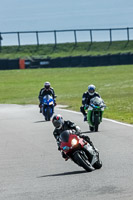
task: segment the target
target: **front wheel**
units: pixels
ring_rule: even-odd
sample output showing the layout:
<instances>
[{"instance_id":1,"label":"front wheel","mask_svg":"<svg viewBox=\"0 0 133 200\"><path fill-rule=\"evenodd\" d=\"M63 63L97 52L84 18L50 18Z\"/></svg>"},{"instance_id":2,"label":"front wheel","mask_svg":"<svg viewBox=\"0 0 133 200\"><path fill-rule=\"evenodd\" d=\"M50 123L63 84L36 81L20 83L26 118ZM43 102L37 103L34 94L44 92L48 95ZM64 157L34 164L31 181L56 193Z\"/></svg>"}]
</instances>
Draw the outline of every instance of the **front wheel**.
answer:
<instances>
[{"instance_id":1,"label":"front wheel","mask_svg":"<svg viewBox=\"0 0 133 200\"><path fill-rule=\"evenodd\" d=\"M96 169L100 169L102 166L102 162L103 161L99 160L92 166Z\"/></svg>"},{"instance_id":2,"label":"front wheel","mask_svg":"<svg viewBox=\"0 0 133 200\"><path fill-rule=\"evenodd\" d=\"M49 107L46 112L47 120L48 121L50 121L50 115L51 109Z\"/></svg>"},{"instance_id":3,"label":"front wheel","mask_svg":"<svg viewBox=\"0 0 133 200\"><path fill-rule=\"evenodd\" d=\"M99 126L97 123L95 126L95 132L98 132L98 128Z\"/></svg>"},{"instance_id":4,"label":"front wheel","mask_svg":"<svg viewBox=\"0 0 133 200\"><path fill-rule=\"evenodd\" d=\"M94 131L94 127L90 126L89 127L90 131L93 132Z\"/></svg>"},{"instance_id":5,"label":"front wheel","mask_svg":"<svg viewBox=\"0 0 133 200\"><path fill-rule=\"evenodd\" d=\"M74 162L76 162L79 166L83 167L86 171L90 172L94 170L94 169L90 163L84 156L84 155L81 154L83 153L77 152L76 151L73 157Z\"/></svg>"},{"instance_id":6,"label":"front wheel","mask_svg":"<svg viewBox=\"0 0 133 200\"><path fill-rule=\"evenodd\" d=\"M97 114L94 118L95 128L95 132L98 132L99 122L99 116Z\"/></svg>"},{"instance_id":7,"label":"front wheel","mask_svg":"<svg viewBox=\"0 0 133 200\"><path fill-rule=\"evenodd\" d=\"M43 114L45 118L46 121L50 121L51 113L51 108L47 107L47 108L43 110Z\"/></svg>"}]
</instances>

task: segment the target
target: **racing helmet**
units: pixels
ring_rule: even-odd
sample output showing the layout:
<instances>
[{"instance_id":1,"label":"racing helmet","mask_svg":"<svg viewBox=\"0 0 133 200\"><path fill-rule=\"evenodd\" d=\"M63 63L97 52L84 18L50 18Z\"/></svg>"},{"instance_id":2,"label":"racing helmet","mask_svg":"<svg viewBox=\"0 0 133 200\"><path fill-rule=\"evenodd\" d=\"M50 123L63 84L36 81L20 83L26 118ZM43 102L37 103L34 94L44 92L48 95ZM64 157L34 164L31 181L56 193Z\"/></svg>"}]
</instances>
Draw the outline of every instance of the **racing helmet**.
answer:
<instances>
[{"instance_id":1,"label":"racing helmet","mask_svg":"<svg viewBox=\"0 0 133 200\"><path fill-rule=\"evenodd\" d=\"M93 85L89 85L88 87L88 91L89 95L92 95L90 96L94 95L96 87Z\"/></svg>"},{"instance_id":2,"label":"racing helmet","mask_svg":"<svg viewBox=\"0 0 133 200\"><path fill-rule=\"evenodd\" d=\"M64 121L63 117L59 114L58 114L54 116L52 120L52 122L55 128L60 129L61 129L64 123Z\"/></svg>"},{"instance_id":3,"label":"racing helmet","mask_svg":"<svg viewBox=\"0 0 133 200\"><path fill-rule=\"evenodd\" d=\"M44 85L44 87L47 91L50 87L50 82L45 82Z\"/></svg>"}]
</instances>

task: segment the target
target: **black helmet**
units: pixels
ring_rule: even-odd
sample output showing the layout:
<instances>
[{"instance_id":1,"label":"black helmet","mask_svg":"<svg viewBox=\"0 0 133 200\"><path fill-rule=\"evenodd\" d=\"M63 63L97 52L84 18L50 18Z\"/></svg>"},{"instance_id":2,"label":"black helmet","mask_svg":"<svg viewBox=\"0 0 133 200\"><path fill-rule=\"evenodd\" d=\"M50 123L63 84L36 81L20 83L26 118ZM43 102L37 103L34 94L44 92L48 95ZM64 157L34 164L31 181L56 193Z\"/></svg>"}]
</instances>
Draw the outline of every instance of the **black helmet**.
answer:
<instances>
[{"instance_id":1,"label":"black helmet","mask_svg":"<svg viewBox=\"0 0 133 200\"><path fill-rule=\"evenodd\" d=\"M44 85L45 89L47 89L47 91L50 87L50 82L45 82Z\"/></svg>"},{"instance_id":2,"label":"black helmet","mask_svg":"<svg viewBox=\"0 0 133 200\"><path fill-rule=\"evenodd\" d=\"M61 129L64 123L64 121L63 117L59 114L58 114L54 116L52 120L52 122L55 127L55 128L60 129Z\"/></svg>"}]
</instances>

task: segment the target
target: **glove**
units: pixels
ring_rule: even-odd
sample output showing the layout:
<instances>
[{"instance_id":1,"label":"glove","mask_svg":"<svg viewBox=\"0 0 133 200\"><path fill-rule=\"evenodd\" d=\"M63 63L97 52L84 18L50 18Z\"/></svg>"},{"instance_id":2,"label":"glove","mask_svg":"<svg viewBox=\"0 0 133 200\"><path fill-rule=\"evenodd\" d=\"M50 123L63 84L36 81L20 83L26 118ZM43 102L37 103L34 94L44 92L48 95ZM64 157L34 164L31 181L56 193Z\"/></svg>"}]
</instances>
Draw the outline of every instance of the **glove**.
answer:
<instances>
[{"instance_id":1,"label":"glove","mask_svg":"<svg viewBox=\"0 0 133 200\"><path fill-rule=\"evenodd\" d=\"M63 152L61 152L62 156L65 160L66 161L70 158Z\"/></svg>"},{"instance_id":2,"label":"glove","mask_svg":"<svg viewBox=\"0 0 133 200\"><path fill-rule=\"evenodd\" d=\"M42 104L40 102L39 107L42 108Z\"/></svg>"},{"instance_id":3,"label":"glove","mask_svg":"<svg viewBox=\"0 0 133 200\"><path fill-rule=\"evenodd\" d=\"M82 138L89 143L91 143L90 138L88 136L84 135L80 135L81 139Z\"/></svg>"},{"instance_id":4,"label":"glove","mask_svg":"<svg viewBox=\"0 0 133 200\"><path fill-rule=\"evenodd\" d=\"M59 152L61 149L59 145L58 148Z\"/></svg>"},{"instance_id":5,"label":"glove","mask_svg":"<svg viewBox=\"0 0 133 200\"><path fill-rule=\"evenodd\" d=\"M54 106L56 106L57 105L55 101Z\"/></svg>"},{"instance_id":6,"label":"glove","mask_svg":"<svg viewBox=\"0 0 133 200\"><path fill-rule=\"evenodd\" d=\"M61 150L60 145L59 139L57 137L57 142L58 150L60 151Z\"/></svg>"},{"instance_id":7,"label":"glove","mask_svg":"<svg viewBox=\"0 0 133 200\"><path fill-rule=\"evenodd\" d=\"M85 110L90 106L86 104L85 103L84 108Z\"/></svg>"},{"instance_id":8,"label":"glove","mask_svg":"<svg viewBox=\"0 0 133 200\"><path fill-rule=\"evenodd\" d=\"M76 134L79 135L81 134L81 130L79 126L76 126Z\"/></svg>"},{"instance_id":9,"label":"glove","mask_svg":"<svg viewBox=\"0 0 133 200\"><path fill-rule=\"evenodd\" d=\"M71 129L71 133L74 134L76 133L76 130L75 129Z\"/></svg>"}]
</instances>

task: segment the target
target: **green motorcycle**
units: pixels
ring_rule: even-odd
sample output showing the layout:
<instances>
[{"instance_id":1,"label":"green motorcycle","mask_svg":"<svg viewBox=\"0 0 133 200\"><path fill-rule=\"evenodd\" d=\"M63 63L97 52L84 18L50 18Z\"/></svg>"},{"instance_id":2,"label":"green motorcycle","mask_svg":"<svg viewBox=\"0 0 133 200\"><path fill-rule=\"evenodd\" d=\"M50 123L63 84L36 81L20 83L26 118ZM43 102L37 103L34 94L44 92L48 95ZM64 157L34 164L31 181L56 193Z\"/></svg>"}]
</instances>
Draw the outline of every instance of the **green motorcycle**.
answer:
<instances>
[{"instance_id":1,"label":"green motorcycle","mask_svg":"<svg viewBox=\"0 0 133 200\"><path fill-rule=\"evenodd\" d=\"M106 105L105 105L103 100L101 99L103 98L98 97L95 97L91 99L90 102L87 113L87 120L89 125L90 131L94 131L97 132L99 127L99 125L102 121L103 114L105 107L106 109Z\"/></svg>"}]
</instances>

